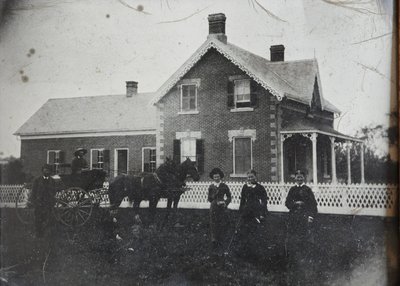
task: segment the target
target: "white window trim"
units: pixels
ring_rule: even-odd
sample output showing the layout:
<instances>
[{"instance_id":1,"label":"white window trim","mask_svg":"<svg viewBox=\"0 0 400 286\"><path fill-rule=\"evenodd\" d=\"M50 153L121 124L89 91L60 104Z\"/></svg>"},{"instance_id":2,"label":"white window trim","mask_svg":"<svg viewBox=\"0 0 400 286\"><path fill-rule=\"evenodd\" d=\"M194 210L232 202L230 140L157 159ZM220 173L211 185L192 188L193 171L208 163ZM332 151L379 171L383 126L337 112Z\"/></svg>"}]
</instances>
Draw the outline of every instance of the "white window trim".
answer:
<instances>
[{"instance_id":1,"label":"white window trim","mask_svg":"<svg viewBox=\"0 0 400 286\"><path fill-rule=\"evenodd\" d=\"M246 173L242 174L240 173L236 173L235 158L235 139L238 138L246 138L251 139L250 142L251 145L250 148L251 153L249 154L251 155L250 162L251 162L250 169L253 169L253 141L252 137L248 136L235 136L234 138L233 136L231 143L232 141L233 153L232 151L233 157L233 173L230 174L230 177L247 177L247 175Z\"/></svg>"},{"instance_id":2,"label":"white window trim","mask_svg":"<svg viewBox=\"0 0 400 286\"><path fill-rule=\"evenodd\" d=\"M229 76L229 80L233 82L234 88L233 96L234 100L234 105L230 110L230 112L234 113L241 112L250 112L254 111L254 108L252 107L237 107L237 103L235 89L235 81L246 80L252 81L251 80L251 79L245 76L241 75L237 75L233 76ZM251 95L249 101L239 101L242 102L251 102ZM251 89L251 86L250 87Z\"/></svg>"},{"instance_id":3,"label":"white window trim","mask_svg":"<svg viewBox=\"0 0 400 286\"><path fill-rule=\"evenodd\" d=\"M234 80L234 102L236 107L236 103L245 103L249 102L250 104L251 100L251 95L250 97L251 92L250 79L238 79ZM249 96L250 96L248 100L242 100L238 101L236 95L237 97L236 90L236 82L240 82L238 81L247 81L249 84Z\"/></svg>"},{"instance_id":4,"label":"white window trim","mask_svg":"<svg viewBox=\"0 0 400 286\"><path fill-rule=\"evenodd\" d=\"M156 150L156 147L142 147L142 172L144 172L144 152L146 149L155 150ZM156 160L156 166L157 164L157 158Z\"/></svg>"},{"instance_id":5,"label":"white window trim","mask_svg":"<svg viewBox=\"0 0 400 286\"><path fill-rule=\"evenodd\" d=\"M129 173L129 148L115 148L114 151L114 176L115 178L118 174L118 160L117 151L122 150L127 150L127 173Z\"/></svg>"},{"instance_id":6,"label":"white window trim","mask_svg":"<svg viewBox=\"0 0 400 286\"><path fill-rule=\"evenodd\" d=\"M90 149L90 170L92 170L93 160L93 156L92 151L103 151L103 162L102 162L104 165L104 154L105 148L92 148L94 149Z\"/></svg>"},{"instance_id":7,"label":"white window trim","mask_svg":"<svg viewBox=\"0 0 400 286\"><path fill-rule=\"evenodd\" d=\"M199 114L199 111L198 110L195 110L191 111L179 111L178 114L181 115L188 115Z\"/></svg>"},{"instance_id":8,"label":"white window trim","mask_svg":"<svg viewBox=\"0 0 400 286\"><path fill-rule=\"evenodd\" d=\"M59 155L61 151L62 150L47 150L47 164L60 164L58 163L50 163L49 160L49 153L52 152L58 153L58 157L59 159Z\"/></svg>"},{"instance_id":9,"label":"white window trim","mask_svg":"<svg viewBox=\"0 0 400 286\"><path fill-rule=\"evenodd\" d=\"M181 132L176 132L176 139L179 140L187 138L190 138L201 139L201 131L192 131L189 130Z\"/></svg>"},{"instance_id":10,"label":"white window trim","mask_svg":"<svg viewBox=\"0 0 400 286\"><path fill-rule=\"evenodd\" d=\"M58 160L60 160L60 154L61 150L47 150L47 161L46 159L47 164L54 165L56 166L55 171L56 174L58 174L60 170L59 169L60 162L56 163L50 163L49 160L49 153L51 152L55 152L55 154L58 154Z\"/></svg>"},{"instance_id":11,"label":"white window trim","mask_svg":"<svg viewBox=\"0 0 400 286\"><path fill-rule=\"evenodd\" d=\"M182 162L182 140L188 139L192 139L196 140L198 139L202 139L201 132L202 131L192 131L188 130L186 131L180 132L176 132L175 138L181 141L180 148L181 160ZM197 151L196 149L196 153L197 155Z\"/></svg>"},{"instance_id":12,"label":"white window trim","mask_svg":"<svg viewBox=\"0 0 400 286\"><path fill-rule=\"evenodd\" d=\"M180 106L178 114L197 114L199 113L198 108L198 89L199 85L195 82L186 82L188 83L183 83L179 85L180 97ZM182 109L183 95L182 96L183 90L182 86L191 86L194 85L195 87L195 109L193 110L184 110Z\"/></svg>"},{"instance_id":13,"label":"white window trim","mask_svg":"<svg viewBox=\"0 0 400 286\"><path fill-rule=\"evenodd\" d=\"M232 142L234 137L250 137L252 141L255 141L256 139L256 129L248 129L240 128L242 129L234 130L228 130L228 137L230 142Z\"/></svg>"},{"instance_id":14,"label":"white window trim","mask_svg":"<svg viewBox=\"0 0 400 286\"><path fill-rule=\"evenodd\" d=\"M254 108L252 107L243 107L237 108L235 103L235 107L231 109L230 108L230 112L234 112L232 113L239 112L249 112L254 111Z\"/></svg>"}]
</instances>

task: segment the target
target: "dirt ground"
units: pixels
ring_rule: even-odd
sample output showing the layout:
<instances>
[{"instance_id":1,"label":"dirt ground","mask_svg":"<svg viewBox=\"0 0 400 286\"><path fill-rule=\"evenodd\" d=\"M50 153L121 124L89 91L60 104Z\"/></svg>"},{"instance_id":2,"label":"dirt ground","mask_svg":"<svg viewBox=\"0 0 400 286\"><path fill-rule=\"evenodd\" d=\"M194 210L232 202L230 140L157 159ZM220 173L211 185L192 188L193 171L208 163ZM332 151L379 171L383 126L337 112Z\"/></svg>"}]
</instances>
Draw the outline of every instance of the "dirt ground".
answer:
<instances>
[{"instance_id":1,"label":"dirt ground","mask_svg":"<svg viewBox=\"0 0 400 286\"><path fill-rule=\"evenodd\" d=\"M141 209L142 225L134 224L132 209L120 209L118 216L118 233L124 240L117 241L112 232L112 226L104 209L94 212L90 222L81 228L71 229L56 222L43 239L34 238L33 225L23 226L16 217L14 209L1 209L1 266L0 277L4 279L0 285L204 285L396 285L397 239L397 221L375 217L320 215L316 223L314 240L307 245L307 252L304 252L304 246L294 247L287 257L288 248L285 242L285 214L272 213L259 228L259 233L254 236L253 241L252 254L240 252L238 248L240 241L235 238L228 253L211 251L209 239L208 210L179 210L176 217L165 222L165 210L160 210L157 214L154 225L149 225L147 209ZM236 211L228 211L225 249L234 233L234 226L238 215Z\"/></svg>"}]
</instances>

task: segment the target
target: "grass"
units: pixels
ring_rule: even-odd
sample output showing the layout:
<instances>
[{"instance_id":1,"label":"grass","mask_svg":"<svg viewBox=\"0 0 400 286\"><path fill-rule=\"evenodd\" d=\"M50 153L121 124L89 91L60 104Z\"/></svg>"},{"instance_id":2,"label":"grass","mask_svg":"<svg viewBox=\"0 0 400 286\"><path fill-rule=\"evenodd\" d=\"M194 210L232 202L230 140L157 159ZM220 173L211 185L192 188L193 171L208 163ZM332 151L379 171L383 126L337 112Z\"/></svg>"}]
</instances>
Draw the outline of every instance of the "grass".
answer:
<instances>
[{"instance_id":1,"label":"grass","mask_svg":"<svg viewBox=\"0 0 400 286\"><path fill-rule=\"evenodd\" d=\"M302 252L297 248L295 253L304 253L292 261L285 256L285 214L273 213L262 226L259 232L252 240L256 241L253 255L248 256L232 251L229 255L217 256L210 250L208 218L208 210L179 210L176 220L171 220L163 225L164 210L159 211L156 217L156 227L148 226L147 210L141 210L141 215L144 220L144 226L134 225L132 209L120 209L118 217L118 232L123 239L122 241L115 240L108 214L104 210L96 211L88 224L80 228L71 229L56 222L43 239L34 238L32 225L25 226L18 222L13 209L2 209L1 259L3 272L0 269L0 276L8 281L6 285L200 285L289 285L288 277L300 280L302 274L307 273L310 280L306 285L395 285L396 264L391 264L387 250L397 253L396 221L379 218L320 215L317 224L314 243L308 252ZM226 246L231 238L237 215L237 211L230 211L227 217ZM234 239L233 250L238 246L238 241ZM174 227L177 220L184 227Z\"/></svg>"}]
</instances>

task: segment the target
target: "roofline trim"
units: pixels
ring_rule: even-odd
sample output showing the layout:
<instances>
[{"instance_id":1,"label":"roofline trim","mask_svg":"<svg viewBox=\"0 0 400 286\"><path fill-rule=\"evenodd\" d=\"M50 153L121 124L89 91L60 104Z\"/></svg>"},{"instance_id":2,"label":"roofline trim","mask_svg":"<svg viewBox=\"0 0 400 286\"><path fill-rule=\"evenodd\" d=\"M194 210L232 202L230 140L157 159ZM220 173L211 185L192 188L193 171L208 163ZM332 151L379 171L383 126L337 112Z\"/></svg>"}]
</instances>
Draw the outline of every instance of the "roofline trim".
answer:
<instances>
[{"instance_id":1,"label":"roofline trim","mask_svg":"<svg viewBox=\"0 0 400 286\"><path fill-rule=\"evenodd\" d=\"M221 54L231 62L246 73L249 76L267 90L273 95L280 101L282 100L283 96L279 94L276 90L271 87L266 83L257 77L248 69L244 65L240 63L232 56L221 48L217 42L217 40L209 39L189 58L189 60L180 67L178 71L180 70L179 74L169 78L164 85L166 85L164 88L162 85L160 89L157 93L156 97L151 100L150 104L154 105L167 93L173 88L176 84L203 56L212 48L214 48Z\"/></svg>"},{"instance_id":2,"label":"roofline trim","mask_svg":"<svg viewBox=\"0 0 400 286\"><path fill-rule=\"evenodd\" d=\"M299 103L304 104L308 106L310 106L310 103L305 100L302 100L289 93L285 93L284 97L285 96L288 100L291 100ZM320 109L323 111L327 111L335 114L339 114L341 113L340 110L334 110L333 108L325 107Z\"/></svg>"},{"instance_id":3,"label":"roofline trim","mask_svg":"<svg viewBox=\"0 0 400 286\"><path fill-rule=\"evenodd\" d=\"M98 137L121 136L126 136L149 135L156 135L156 129L152 129L150 130L127 131L93 132L85 132L67 133L45 134L26 134L28 135L14 133L14 135L20 136L20 140L41 139L66 138L92 137Z\"/></svg>"},{"instance_id":4,"label":"roofline trim","mask_svg":"<svg viewBox=\"0 0 400 286\"><path fill-rule=\"evenodd\" d=\"M317 133L321 134L335 137L347 140L351 140L357 142L363 143L364 141L364 140L356 138L349 136L336 134L319 130L306 129L304 130L285 131L280 131L281 134L291 134L310 133Z\"/></svg>"}]
</instances>

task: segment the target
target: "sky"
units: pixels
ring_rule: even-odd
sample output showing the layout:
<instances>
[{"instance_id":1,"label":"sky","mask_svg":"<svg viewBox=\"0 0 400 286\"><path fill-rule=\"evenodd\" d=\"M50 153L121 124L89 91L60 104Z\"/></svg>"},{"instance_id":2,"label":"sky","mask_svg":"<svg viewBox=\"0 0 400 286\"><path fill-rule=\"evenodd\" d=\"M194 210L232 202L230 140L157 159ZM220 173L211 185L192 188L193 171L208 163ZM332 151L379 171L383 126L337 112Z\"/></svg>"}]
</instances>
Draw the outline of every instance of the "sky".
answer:
<instances>
[{"instance_id":1,"label":"sky","mask_svg":"<svg viewBox=\"0 0 400 286\"><path fill-rule=\"evenodd\" d=\"M341 132L352 135L361 127L369 125L389 125L388 113L396 108L396 98L393 50L392 15L393 0L348 1L344 0L202 0L68 0L62 1L38 0L0 1L1 18L0 35L0 157L20 156L20 141L13 133L50 98L59 98L116 94L125 94L125 81L139 81L139 92L156 91L194 52L207 39L208 29L207 15L222 12L226 15L226 32L228 41L261 56L269 58L269 46L279 44L285 45L285 60L318 59L323 96L336 105L342 112L340 117L335 120L335 127Z\"/></svg>"}]
</instances>

